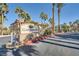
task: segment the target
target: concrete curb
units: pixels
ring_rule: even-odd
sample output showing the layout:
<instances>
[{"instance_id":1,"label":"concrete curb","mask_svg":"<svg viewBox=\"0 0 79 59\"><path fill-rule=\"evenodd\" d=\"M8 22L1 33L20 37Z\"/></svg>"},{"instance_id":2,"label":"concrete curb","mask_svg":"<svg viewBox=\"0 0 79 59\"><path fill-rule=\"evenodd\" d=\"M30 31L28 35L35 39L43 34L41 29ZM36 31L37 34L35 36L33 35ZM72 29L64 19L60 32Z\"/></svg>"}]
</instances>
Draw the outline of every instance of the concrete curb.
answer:
<instances>
[{"instance_id":1,"label":"concrete curb","mask_svg":"<svg viewBox=\"0 0 79 59\"><path fill-rule=\"evenodd\" d=\"M7 37L12 35L0 35L0 37Z\"/></svg>"}]
</instances>

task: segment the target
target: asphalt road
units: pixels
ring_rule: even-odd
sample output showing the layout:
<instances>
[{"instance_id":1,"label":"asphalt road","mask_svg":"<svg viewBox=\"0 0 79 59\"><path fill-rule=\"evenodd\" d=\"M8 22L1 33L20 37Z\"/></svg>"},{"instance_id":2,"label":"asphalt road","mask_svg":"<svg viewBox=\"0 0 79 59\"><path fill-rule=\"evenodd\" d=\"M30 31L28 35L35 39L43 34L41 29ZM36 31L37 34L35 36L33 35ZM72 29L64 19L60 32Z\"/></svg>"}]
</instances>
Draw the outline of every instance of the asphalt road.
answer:
<instances>
[{"instance_id":1,"label":"asphalt road","mask_svg":"<svg viewBox=\"0 0 79 59\"><path fill-rule=\"evenodd\" d=\"M79 41L79 32L74 32L76 33L67 33L59 34L55 35L59 37L57 38L68 40L74 40Z\"/></svg>"},{"instance_id":2,"label":"asphalt road","mask_svg":"<svg viewBox=\"0 0 79 59\"><path fill-rule=\"evenodd\" d=\"M0 46L9 42L11 38L12 37L9 36L5 37L0 37Z\"/></svg>"},{"instance_id":3,"label":"asphalt road","mask_svg":"<svg viewBox=\"0 0 79 59\"><path fill-rule=\"evenodd\" d=\"M61 44L57 44L61 42L57 42L52 40L60 39L61 40L77 41L78 42L79 41L79 33L66 33L66 34L57 35L57 37L56 38L53 38L50 40L50 39L47 39L39 42L41 42L35 43L32 46L23 46L23 47L21 47L17 50L16 51L8 50L2 48L0 49L0 55L6 55L6 56L79 56L79 48L75 48L70 46L65 46L64 44L67 44L67 45L73 45L73 44L68 44L63 42ZM2 43L3 42L6 43L6 41L5 40L4 41L0 41ZM0 40L2 39L0 38ZM9 37L10 38L10 37ZM3 38L4 39L4 38ZM5 39L6 39L6 38ZM7 38L8 39L8 38ZM7 41L8 42L8 41ZM75 45L74 45L75 46ZM78 46L78 45L77 45ZM3 52L2 52L3 51Z\"/></svg>"},{"instance_id":4,"label":"asphalt road","mask_svg":"<svg viewBox=\"0 0 79 59\"><path fill-rule=\"evenodd\" d=\"M11 38L12 37L8 36L6 37L0 37L0 56L5 56L7 51L7 49L6 49L1 46L9 42Z\"/></svg>"}]
</instances>

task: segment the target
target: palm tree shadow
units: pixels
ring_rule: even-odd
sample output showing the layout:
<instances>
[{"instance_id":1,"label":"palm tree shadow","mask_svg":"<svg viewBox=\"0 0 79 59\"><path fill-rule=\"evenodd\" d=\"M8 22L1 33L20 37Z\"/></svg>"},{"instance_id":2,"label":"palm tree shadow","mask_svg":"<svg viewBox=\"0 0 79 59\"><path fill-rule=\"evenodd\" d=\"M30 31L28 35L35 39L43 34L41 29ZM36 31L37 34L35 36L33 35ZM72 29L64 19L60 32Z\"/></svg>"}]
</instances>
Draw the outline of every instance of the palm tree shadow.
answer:
<instances>
[{"instance_id":1,"label":"palm tree shadow","mask_svg":"<svg viewBox=\"0 0 79 59\"><path fill-rule=\"evenodd\" d=\"M61 37L65 39L69 38L77 40L79 40L79 32L78 34L76 33L72 34L70 34L64 35L57 35L55 36Z\"/></svg>"},{"instance_id":2,"label":"palm tree shadow","mask_svg":"<svg viewBox=\"0 0 79 59\"><path fill-rule=\"evenodd\" d=\"M12 51L12 54L15 56L21 56L20 52L19 54L20 50L18 48L16 51Z\"/></svg>"},{"instance_id":3,"label":"palm tree shadow","mask_svg":"<svg viewBox=\"0 0 79 59\"><path fill-rule=\"evenodd\" d=\"M77 47L70 46L57 43L46 41L39 41L41 42L51 44L64 47L71 48L79 50L79 48Z\"/></svg>"},{"instance_id":4,"label":"palm tree shadow","mask_svg":"<svg viewBox=\"0 0 79 59\"><path fill-rule=\"evenodd\" d=\"M0 48L0 56L6 56L7 51L8 50L4 48Z\"/></svg>"},{"instance_id":5,"label":"palm tree shadow","mask_svg":"<svg viewBox=\"0 0 79 59\"><path fill-rule=\"evenodd\" d=\"M35 50L35 47L37 46L32 46L26 45L28 46L24 46L20 47L22 52L28 55L28 56L32 56L32 54L39 55L39 51Z\"/></svg>"}]
</instances>

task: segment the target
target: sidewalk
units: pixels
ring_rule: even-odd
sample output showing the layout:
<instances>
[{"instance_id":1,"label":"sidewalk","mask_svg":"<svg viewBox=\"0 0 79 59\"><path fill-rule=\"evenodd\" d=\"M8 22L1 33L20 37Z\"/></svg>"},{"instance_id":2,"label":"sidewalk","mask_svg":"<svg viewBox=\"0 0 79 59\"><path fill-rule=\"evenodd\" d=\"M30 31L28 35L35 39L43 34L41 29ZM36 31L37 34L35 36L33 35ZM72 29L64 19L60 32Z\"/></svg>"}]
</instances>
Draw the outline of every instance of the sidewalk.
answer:
<instances>
[{"instance_id":1,"label":"sidewalk","mask_svg":"<svg viewBox=\"0 0 79 59\"><path fill-rule=\"evenodd\" d=\"M0 37L7 37L12 35L0 35Z\"/></svg>"}]
</instances>

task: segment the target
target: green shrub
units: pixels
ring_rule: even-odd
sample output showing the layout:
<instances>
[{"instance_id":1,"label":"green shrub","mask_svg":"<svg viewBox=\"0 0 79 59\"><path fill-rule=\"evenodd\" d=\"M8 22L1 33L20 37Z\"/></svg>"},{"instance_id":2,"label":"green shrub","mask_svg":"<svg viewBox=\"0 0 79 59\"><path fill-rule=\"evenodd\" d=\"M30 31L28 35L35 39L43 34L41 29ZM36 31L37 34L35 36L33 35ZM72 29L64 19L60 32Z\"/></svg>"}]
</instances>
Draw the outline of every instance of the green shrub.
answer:
<instances>
[{"instance_id":1,"label":"green shrub","mask_svg":"<svg viewBox=\"0 0 79 59\"><path fill-rule=\"evenodd\" d=\"M42 35L49 35L53 32L50 30L45 30L44 34Z\"/></svg>"}]
</instances>

